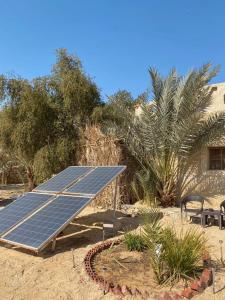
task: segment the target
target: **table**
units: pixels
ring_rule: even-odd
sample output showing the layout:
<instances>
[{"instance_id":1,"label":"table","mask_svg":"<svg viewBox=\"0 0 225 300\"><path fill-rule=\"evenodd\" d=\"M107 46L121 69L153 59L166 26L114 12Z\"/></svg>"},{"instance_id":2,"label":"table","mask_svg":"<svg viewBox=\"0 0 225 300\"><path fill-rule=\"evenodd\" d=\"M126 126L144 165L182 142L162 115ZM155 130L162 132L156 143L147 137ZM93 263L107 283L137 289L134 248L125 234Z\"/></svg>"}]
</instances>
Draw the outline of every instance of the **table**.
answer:
<instances>
[{"instance_id":1,"label":"table","mask_svg":"<svg viewBox=\"0 0 225 300\"><path fill-rule=\"evenodd\" d=\"M207 210L203 210L202 213L201 220L203 228L205 225L206 227L206 225L208 221L208 217L210 216L217 217L218 219L219 227L222 231L223 225L223 219L224 213L219 210L215 210L205 209Z\"/></svg>"}]
</instances>

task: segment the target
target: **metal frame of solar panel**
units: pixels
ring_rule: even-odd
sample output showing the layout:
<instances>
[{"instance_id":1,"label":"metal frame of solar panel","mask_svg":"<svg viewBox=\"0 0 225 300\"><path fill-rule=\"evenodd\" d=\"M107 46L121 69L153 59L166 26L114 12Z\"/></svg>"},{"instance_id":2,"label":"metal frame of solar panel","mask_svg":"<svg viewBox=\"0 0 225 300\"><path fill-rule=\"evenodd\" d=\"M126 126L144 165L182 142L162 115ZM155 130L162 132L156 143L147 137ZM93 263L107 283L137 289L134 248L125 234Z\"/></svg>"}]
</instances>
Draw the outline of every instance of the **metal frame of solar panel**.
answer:
<instances>
[{"instance_id":1,"label":"metal frame of solar panel","mask_svg":"<svg viewBox=\"0 0 225 300\"><path fill-rule=\"evenodd\" d=\"M62 192L64 190L79 179L86 175L95 168L87 166L78 166L80 167L74 166L70 166L47 181L41 184L33 190L37 192L56 193Z\"/></svg>"},{"instance_id":2,"label":"metal frame of solar panel","mask_svg":"<svg viewBox=\"0 0 225 300\"><path fill-rule=\"evenodd\" d=\"M28 193L18 198L13 202L0 211L0 236L1 236L6 232L7 232L13 227L25 219L31 214L39 209L47 203L48 203L53 196L52 194L29 193Z\"/></svg>"},{"instance_id":3,"label":"metal frame of solar panel","mask_svg":"<svg viewBox=\"0 0 225 300\"><path fill-rule=\"evenodd\" d=\"M38 252L48 245L47 244L55 238L56 238L59 233L74 219L76 215L80 213L103 189L125 170L126 166L102 166L98 167L90 166L85 168L88 170L84 175L78 176L67 185L64 185L65 189L58 193L51 193L51 200L45 205L28 216L21 222L6 232L4 234L0 239L2 241ZM59 227L57 231L51 234L43 243L36 248L33 246L26 245L25 243L19 243L18 241L14 241L10 240L10 235L13 239L13 231L14 233L22 228L23 232L23 227L32 222L32 218L35 220L38 216L42 214L46 209L55 203L59 197L68 197L74 201L77 201L74 199L88 199L87 202ZM98 180L97 183L101 185L99 187L94 194L82 193L81 192L75 193L69 191L71 188L76 187L75 188L89 185L90 189L90 183L93 188L93 182L96 182L96 176L99 172L102 175L101 178L104 182L104 184ZM57 177L55 181L56 183L59 182L59 178L64 178L60 175L68 168L51 179ZM35 189L33 194L38 194L37 189ZM48 191L46 189L44 195L48 195ZM50 178L46 183L52 182ZM82 168L80 167L71 167L74 168ZM40 185L39 187L44 185L44 184ZM35 224L38 226L38 223ZM104 171L109 170L106 172Z\"/></svg>"},{"instance_id":4,"label":"metal frame of solar panel","mask_svg":"<svg viewBox=\"0 0 225 300\"><path fill-rule=\"evenodd\" d=\"M1 241L5 242L38 252L40 251L62 231L75 217L78 214L91 202L92 198L82 197L76 197L65 195L59 195L40 210L30 217L29 217L20 224L5 234L1 239Z\"/></svg>"}]
</instances>

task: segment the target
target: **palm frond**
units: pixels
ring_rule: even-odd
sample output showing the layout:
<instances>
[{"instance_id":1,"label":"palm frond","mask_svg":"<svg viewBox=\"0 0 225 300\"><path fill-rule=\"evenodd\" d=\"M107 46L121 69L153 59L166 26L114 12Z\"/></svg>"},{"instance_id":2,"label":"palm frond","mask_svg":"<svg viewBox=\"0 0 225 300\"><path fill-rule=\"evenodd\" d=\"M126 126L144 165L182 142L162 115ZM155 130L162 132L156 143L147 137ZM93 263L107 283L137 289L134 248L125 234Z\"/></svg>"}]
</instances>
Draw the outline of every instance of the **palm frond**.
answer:
<instances>
[{"instance_id":1,"label":"palm frond","mask_svg":"<svg viewBox=\"0 0 225 300\"><path fill-rule=\"evenodd\" d=\"M188 180L187 174L191 167L191 157L202 147L208 143L218 139L221 135L225 133L225 113L208 114L208 109L212 101L212 94L211 89L208 85L212 77L217 74L218 68L212 68L210 64L205 64L201 68L193 70L183 77L178 75L175 69L172 69L168 76L163 78L156 69L151 68L149 71L152 82L152 90L153 98L150 104L142 103L142 115L137 117L125 107L119 106L121 115L123 115L123 124L116 130L123 139L132 155L136 158L143 170L150 172L152 183L155 187L155 195L160 200L163 205L172 204L175 199L179 197L186 180Z\"/></svg>"}]
</instances>

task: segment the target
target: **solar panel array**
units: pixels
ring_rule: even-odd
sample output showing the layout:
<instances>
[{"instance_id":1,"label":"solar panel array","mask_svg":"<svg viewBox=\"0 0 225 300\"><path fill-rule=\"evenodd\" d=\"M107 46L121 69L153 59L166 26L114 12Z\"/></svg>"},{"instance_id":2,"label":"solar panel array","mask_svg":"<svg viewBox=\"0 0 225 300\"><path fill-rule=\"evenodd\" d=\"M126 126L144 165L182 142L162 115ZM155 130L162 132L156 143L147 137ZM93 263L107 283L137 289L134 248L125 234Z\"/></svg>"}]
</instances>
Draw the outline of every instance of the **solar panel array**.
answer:
<instances>
[{"instance_id":1,"label":"solar panel array","mask_svg":"<svg viewBox=\"0 0 225 300\"><path fill-rule=\"evenodd\" d=\"M7 206L2 210L0 212L0 234L2 234L7 231L12 227L29 215L44 204L46 204L48 200L53 196L49 194L28 193L21 197L20 197L12 203Z\"/></svg>"},{"instance_id":2,"label":"solar panel array","mask_svg":"<svg viewBox=\"0 0 225 300\"><path fill-rule=\"evenodd\" d=\"M85 166L78 167L74 167L72 166L67 168L55 176L51 178L51 179L40 185L35 188L35 191L54 192L60 192L64 190L67 186L71 184L78 179L86 174L94 168Z\"/></svg>"},{"instance_id":3,"label":"solar panel array","mask_svg":"<svg viewBox=\"0 0 225 300\"><path fill-rule=\"evenodd\" d=\"M71 218L73 219L78 212L85 206L90 202L90 198L75 197L65 196L59 196L42 209L40 210L30 218L29 218L9 233L4 236L4 240L12 242L16 244L23 244L30 248L39 249L42 245L59 231L64 224L69 222Z\"/></svg>"},{"instance_id":4,"label":"solar panel array","mask_svg":"<svg viewBox=\"0 0 225 300\"><path fill-rule=\"evenodd\" d=\"M81 180L74 184L69 188L66 190L68 193L83 194L89 194L94 195L98 193L108 184L114 179L116 175L117 175L124 170L124 166L122 166L114 167L98 167L94 170L87 176L86 176Z\"/></svg>"},{"instance_id":5,"label":"solar panel array","mask_svg":"<svg viewBox=\"0 0 225 300\"><path fill-rule=\"evenodd\" d=\"M38 186L33 193L28 193L12 203L0 212L0 232L1 240L9 243L38 251L44 247L49 242L66 226L67 226L74 217L108 184L124 171L125 166L101 167L73 167L71 166L46 182Z\"/></svg>"}]
</instances>

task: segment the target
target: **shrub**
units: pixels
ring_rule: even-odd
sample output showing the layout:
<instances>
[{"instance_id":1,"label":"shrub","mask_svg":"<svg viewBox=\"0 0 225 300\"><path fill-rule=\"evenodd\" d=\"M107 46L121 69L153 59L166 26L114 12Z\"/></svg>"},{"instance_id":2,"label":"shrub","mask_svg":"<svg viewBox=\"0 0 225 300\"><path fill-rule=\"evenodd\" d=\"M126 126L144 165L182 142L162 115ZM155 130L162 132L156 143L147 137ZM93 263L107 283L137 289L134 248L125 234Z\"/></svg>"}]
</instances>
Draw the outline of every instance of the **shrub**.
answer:
<instances>
[{"instance_id":1,"label":"shrub","mask_svg":"<svg viewBox=\"0 0 225 300\"><path fill-rule=\"evenodd\" d=\"M205 252L206 246L206 240L202 232L200 232L193 228L185 231L181 231L178 235L174 227L162 227L158 218L144 225L143 237L144 243L148 247L150 262L154 271L156 279L159 284L166 283L173 283L181 279L189 279L197 274L202 267L200 265L203 253Z\"/></svg>"},{"instance_id":2,"label":"shrub","mask_svg":"<svg viewBox=\"0 0 225 300\"><path fill-rule=\"evenodd\" d=\"M198 232L194 229L190 229L177 235L174 228L170 227L166 227L166 228L159 230L159 234L156 238L156 233L153 231L152 239L148 239L148 247L150 254L150 260L156 276L158 283L164 283L168 282L172 283L181 279L188 279L194 276L199 272L201 268L200 264L203 253L205 249L205 244L206 242L203 234ZM149 230L148 234L151 232Z\"/></svg>"},{"instance_id":3,"label":"shrub","mask_svg":"<svg viewBox=\"0 0 225 300\"><path fill-rule=\"evenodd\" d=\"M144 250L144 248L146 248L143 237L141 235L134 233L126 233L124 237L124 242L126 246L129 251L139 251L139 252Z\"/></svg>"},{"instance_id":4,"label":"shrub","mask_svg":"<svg viewBox=\"0 0 225 300\"><path fill-rule=\"evenodd\" d=\"M169 275L170 281L178 280L181 278L185 278L187 279L191 276L195 276L201 267L200 265L203 253L205 249L206 245L206 241L204 236L202 232L198 232L197 230L193 228L180 233L177 237L173 228L167 229L167 232L171 232L170 236L165 234L164 236L164 240L162 241L164 250L163 257L167 267ZM171 240L171 236L173 237Z\"/></svg>"},{"instance_id":5,"label":"shrub","mask_svg":"<svg viewBox=\"0 0 225 300\"><path fill-rule=\"evenodd\" d=\"M177 232L174 227L168 226L163 226L160 222L161 217L160 212L157 208L153 208L148 212L145 211L142 215L143 229L141 235L133 233L126 233L125 236L124 243L129 251L142 251L147 248L149 252L150 263L154 272L156 281L160 284L173 284L181 279L187 280L196 276L202 268L202 257L206 250L206 240L203 233L194 228Z\"/></svg>"},{"instance_id":6,"label":"shrub","mask_svg":"<svg viewBox=\"0 0 225 300\"><path fill-rule=\"evenodd\" d=\"M141 219L141 223L144 225L157 223L163 216L163 214L157 206L152 206L152 207L146 210L147 209L140 209L139 212Z\"/></svg>"}]
</instances>

